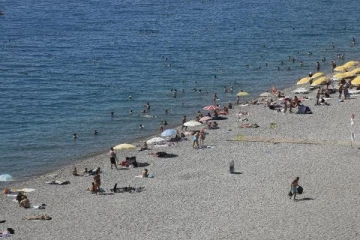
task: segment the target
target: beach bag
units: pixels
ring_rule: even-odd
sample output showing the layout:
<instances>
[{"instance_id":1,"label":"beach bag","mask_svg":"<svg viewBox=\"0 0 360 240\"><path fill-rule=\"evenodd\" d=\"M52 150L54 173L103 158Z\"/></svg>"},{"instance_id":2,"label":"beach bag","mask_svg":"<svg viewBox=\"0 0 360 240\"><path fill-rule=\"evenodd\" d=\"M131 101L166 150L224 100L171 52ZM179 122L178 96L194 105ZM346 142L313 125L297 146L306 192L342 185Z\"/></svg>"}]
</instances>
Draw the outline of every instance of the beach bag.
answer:
<instances>
[{"instance_id":1,"label":"beach bag","mask_svg":"<svg viewBox=\"0 0 360 240\"><path fill-rule=\"evenodd\" d=\"M293 194L291 190L290 190L288 194L288 195L290 198Z\"/></svg>"},{"instance_id":2,"label":"beach bag","mask_svg":"<svg viewBox=\"0 0 360 240\"><path fill-rule=\"evenodd\" d=\"M297 192L298 194L302 194L303 192L303 188L300 186L297 187Z\"/></svg>"}]
</instances>

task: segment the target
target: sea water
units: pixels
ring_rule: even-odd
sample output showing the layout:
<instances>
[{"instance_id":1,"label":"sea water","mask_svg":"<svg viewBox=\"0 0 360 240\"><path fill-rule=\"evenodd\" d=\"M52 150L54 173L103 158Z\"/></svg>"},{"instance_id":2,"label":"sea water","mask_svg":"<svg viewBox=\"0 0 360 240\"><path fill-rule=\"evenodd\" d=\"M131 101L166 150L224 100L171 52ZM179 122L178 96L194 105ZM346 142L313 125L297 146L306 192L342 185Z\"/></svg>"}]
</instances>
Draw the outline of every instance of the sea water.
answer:
<instances>
[{"instance_id":1,"label":"sea water","mask_svg":"<svg viewBox=\"0 0 360 240\"><path fill-rule=\"evenodd\" d=\"M241 101L252 99L273 86L281 88L295 84L298 79L316 71L316 62L320 62L322 72L331 73L331 60L336 60L338 65L350 60L358 60L359 45L351 46L352 37L360 40L359 8L358 2L349 0L339 1L330 0L316 1L269 1L201 0L160 1L136 0L129 1L99 0L82 1L28 0L5 0L0 3L0 11L4 12L0 19L0 174L9 173L19 180L60 167L92 154L102 152L119 143L128 142L157 133L162 120L166 120L170 127L181 124L182 116L192 119L203 106L211 104L214 93L218 94L220 106L236 101L236 93L242 89L251 94ZM151 106L149 117L144 117L140 113L148 101ZM345 54L345 60L337 60L337 54ZM234 88L233 93L225 93L223 88ZM72 139L75 132L78 136L77 140ZM177 89L176 98L171 94ZM100 134L93 135L95 128ZM145 125L144 129L139 129L140 124Z\"/></svg>"}]
</instances>

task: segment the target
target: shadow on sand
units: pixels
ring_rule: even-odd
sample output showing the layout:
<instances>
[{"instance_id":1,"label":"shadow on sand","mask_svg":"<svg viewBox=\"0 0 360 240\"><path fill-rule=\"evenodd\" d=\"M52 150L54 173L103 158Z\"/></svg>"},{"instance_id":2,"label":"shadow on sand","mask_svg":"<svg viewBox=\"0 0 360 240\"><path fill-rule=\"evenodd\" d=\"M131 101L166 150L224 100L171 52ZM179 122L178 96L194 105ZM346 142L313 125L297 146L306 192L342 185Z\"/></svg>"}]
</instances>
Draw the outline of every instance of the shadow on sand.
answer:
<instances>
[{"instance_id":1,"label":"shadow on sand","mask_svg":"<svg viewBox=\"0 0 360 240\"><path fill-rule=\"evenodd\" d=\"M298 202L301 201L305 201L316 200L313 198L303 198L299 199L294 200Z\"/></svg>"}]
</instances>

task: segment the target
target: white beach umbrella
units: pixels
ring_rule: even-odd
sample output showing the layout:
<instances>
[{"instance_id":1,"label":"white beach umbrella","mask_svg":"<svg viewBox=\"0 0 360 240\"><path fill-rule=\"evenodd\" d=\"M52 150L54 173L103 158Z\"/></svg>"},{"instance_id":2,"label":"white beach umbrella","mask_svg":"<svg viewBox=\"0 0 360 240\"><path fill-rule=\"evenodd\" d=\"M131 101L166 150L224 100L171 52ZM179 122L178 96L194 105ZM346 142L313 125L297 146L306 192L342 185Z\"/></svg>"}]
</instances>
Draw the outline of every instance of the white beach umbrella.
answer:
<instances>
[{"instance_id":1,"label":"white beach umbrella","mask_svg":"<svg viewBox=\"0 0 360 240\"><path fill-rule=\"evenodd\" d=\"M190 120L190 121L184 123L183 125L187 127L191 127L203 125L199 122L194 120Z\"/></svg>"},{"instance_id":2,"label":"white beach umbrella","mask_svg":"<svg viewBox=\"0 0 360 240\"><path fill-rule=\"evenodd\" d=\"M166 139L159 137L156 137L152 138L148 140L147 139L147 144L153 144L160 143L166 141Z\"/></svg>"},{"instance_id":3,"label":"white beach umbrella","mask_svg":"<svg viewBox=\"0 0 360 240\"><path fill-rule=\"evenodd\" d=\"M264 92L260 94L260 97L270 97L273 95L269 92Z\"/></svg>"}]
</instances>

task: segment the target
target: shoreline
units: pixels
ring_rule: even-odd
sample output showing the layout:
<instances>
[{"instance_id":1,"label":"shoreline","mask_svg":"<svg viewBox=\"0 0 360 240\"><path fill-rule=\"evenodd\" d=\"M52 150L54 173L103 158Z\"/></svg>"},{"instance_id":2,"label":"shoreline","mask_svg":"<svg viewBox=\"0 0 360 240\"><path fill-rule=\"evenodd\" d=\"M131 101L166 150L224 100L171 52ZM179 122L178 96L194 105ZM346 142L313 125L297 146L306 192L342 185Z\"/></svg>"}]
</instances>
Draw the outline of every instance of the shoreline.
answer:
<instances>
[{"instance_id":1,"label":"shoreline","mask_svg":"<svg viewBox=\"0 0 360 240\"><path fill-rule=\"evenodd\" d=\"M15 187L20 184L22 184L33 179L53 174L60 171L68 168L72 168L76 165L82 165L82 163L87 162L91 159L93 159L107 154L111 146L107 149L104 149L94 153L90 153L81 157L73 158L74 162L70 163L71 159L67 162L58 167L49 168L48 170L45 170L37 174L7 183L8 187ZM127 142L136 146L143 141L148 139L154 137L158 136L160 134L151 134L145 136L132 139ZM282 89L277 89L283 92L291 92L291 90L295 89L297 85L293 85ZM259 97L250 98L250 96L247 96L248 101L245 101L245 103L261 98ZM176 129L181 128L181 124L177 125L169 125L169 128L173 128ZM122 143L112 144L112 146L115 146ZM234 101L236 101L236 93L234 96ZM233 107L240 106L235 103ZM197 114L193 112L194 116ZM201 109L200 111L206 111ZM192 120L189 117L188 120ZM269 93L271 90L269 88ZM181 120L179 118L179 123Z\"/></svg>"}]
</instances>

